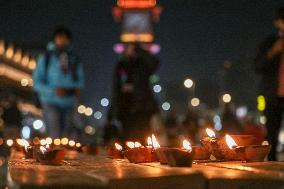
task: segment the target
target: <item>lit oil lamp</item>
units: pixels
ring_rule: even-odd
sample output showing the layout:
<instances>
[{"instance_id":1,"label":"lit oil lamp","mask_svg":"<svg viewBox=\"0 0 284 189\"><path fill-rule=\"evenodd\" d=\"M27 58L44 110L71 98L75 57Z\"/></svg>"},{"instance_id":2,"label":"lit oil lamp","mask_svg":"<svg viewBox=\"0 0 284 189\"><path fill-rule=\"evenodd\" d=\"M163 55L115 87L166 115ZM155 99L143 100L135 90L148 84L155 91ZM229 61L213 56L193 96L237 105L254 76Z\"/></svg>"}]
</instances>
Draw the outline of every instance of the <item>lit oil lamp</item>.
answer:
<instances>
[{"instance_id":1,"label":"lit oil lamp","mask_svg":"<svg viewBox=\"0 0 284 189\"><path fill-rule=\"evenodd\" d=\"M217 138L215 132L211 129L208 128L204 131L206 131L207 136L203 137L201 141L201 142L204 146L207 151L211 154L213 153L214 149L211 148L214 147L217 142Z\"/></svg>"},{"instance_id":2,"label":"lit oil lamp","mask_svg":"<svg viewBox=\"0 0 284 189\"><path fill-rule=\"evenodd\" d=\"M110 157L114 159L122 159L124 158L123 149L123 148L120 144L116 143L115 142L114 146L112 146L108 148L107 147L107 152L109 156Z\"/></svg>"},{"instance_id":3,"label":"lit oil lamp","mask_svg":"<svg viewBox=\"0 0 284 189\"><path fill-rule=\"evenodd\" d=\"M29 142L27 140L23 139L19 139L16 141L22 148L23 146L23 151L25 155L26 160L27 159L29 159L33 158L34 151L34 147L32 146L30 146Z\"/></svg>"},{"instance_id":4,"label":"lit oil lamp","mask_svg":"<svg viewBox=\"0 0 284 189\"><path fill-rule=\"evenodd\" d=\"M235 141L230 135L225 135L225 138L227 146L226 147L222 147L219 149L221 149L220 153L223 154L225 160L228 161L244 161L245 159L245 147L243 146L239 146Z\"/></svg>"},{"instance_id":5,"label":"lit oil lamp","mask_svg":"<svg viewBox=\"0 0 284 189\"><path fill-rule=\"evenodd\" d=\"M167 158L165 154L165 150L166 151L170 148L166 147L161 147L155 136L153 134L152 139L152 143L154 144L152 144L155 151L154 151L158 160L161 164L168 164Z\"/></svg>"},{"instance_id":6,"label":"lit oil lamp","mask_svg":"<svg viewBox=\"0 0 284 189\"><path fill-rule=\"evenodd\" d=\"M172 166L173 167L190 167L192 166L193 158L193 153L191 145L189 141L188 140L184 140L183 143L183 147L181 148L169 148L163 151L167 160L168 165Z\"/></svg>"},{"instance_id":7,"label":"lit oil lamp","mask_svg":"<svg viewBox=\"0 0 284 189\"><path fill-rule=\"evenodd\" d=\"M150 147L151 143L153 146L153 141L150 141L152 142L147 144L149 145L145 147L140 144L142 143L136 142L127 142L126 145L128 148L129 149L125 151L125 157L132 163L144 163L156 161L156 157L153 151L153 147Z\"/></svg>"},{"instance_id":8,"label":"lit oil lamp","mask_svg":"<svg viewBox=\"0 0 284 189\"><path fill-rule=\"evenodd\" d=\"M255 138L251 135L227 135L219 139L216 139L215 134L214 136L212 130L208 129L206 131L211 140L207 137L204 137L206 138L202 140L202 142L213 156L218 160L233 161L244 161L245 159L245 147L254 144Z\"/></svg>"},{"instance_id":9,"label":"lit oil lamp","mask_svg":"<svg viewBox=\"0 0 284 189\"><path fill-rule=\"evenodd\" d=\"M203 137L201 141L203 145L207 147L208 148L210 148L210 143L214 141L216 141L216 135L214 131L208 128L206 130L207 136Z\"/></svg>"},{"instance_id":10,"label":"lit oil lamp","mask_svg":"<svg viewBox=\"0 0 284 189\"><path fill-rule=\"evenodd\" d=\"M60 149L51 149L50 150L49 145L44 146L40 146L38 151L37 154L37 158L41 164L48 165L61 165L62 162L65 156L65 151Z\"/></svg>"}]
</instances>

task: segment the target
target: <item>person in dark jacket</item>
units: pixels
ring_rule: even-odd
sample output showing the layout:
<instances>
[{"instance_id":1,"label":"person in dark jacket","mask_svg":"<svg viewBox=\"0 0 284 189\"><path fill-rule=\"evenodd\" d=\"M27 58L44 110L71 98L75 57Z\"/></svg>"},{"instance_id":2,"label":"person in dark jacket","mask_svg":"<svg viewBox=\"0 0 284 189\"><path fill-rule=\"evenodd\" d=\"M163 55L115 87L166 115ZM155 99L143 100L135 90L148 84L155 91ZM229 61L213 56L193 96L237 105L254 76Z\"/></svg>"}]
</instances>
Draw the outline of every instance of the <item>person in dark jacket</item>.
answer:
<instances>
[{"instance_id":1,"label":"person in dark jacket","mask_svg":"<svg viewBox=\"0 0 284 189\"><path fill-rule=\"evenodd\" d=\"M116 66L114 74L112 105L114 117L116 119L122 123L124 139L127 140L145 140L146 135L150 134L150 120L154 114L156 114L159 110L158 105L151 90L149 79L152 74L156 71L159 63L158 59L142 48L140 44L127 44L124 54Z\"/></svg>"},{"instance_id":2,"label":"person in dark jacket","mask_svg":"<svg viewBox=\"0 0 284 189\"><path fill-rule=\"evenodd\" d=\"M276 150L278 143L278 137L281 126L282 116L283 111L284 113L284 7L281 7L276 11L274 20L274 24L279 33L272 35L265 39L263 43L261 43L259 47L258 52L256 59L256 71L262 76L259 89L260 95L264 95L266 102L266 108L264 112L267 119L266 125L267 129L267 139L272 146L271 154L270 152L269 156L269 160L277 160L276 155Z\"/></svg>"}]
</instances>

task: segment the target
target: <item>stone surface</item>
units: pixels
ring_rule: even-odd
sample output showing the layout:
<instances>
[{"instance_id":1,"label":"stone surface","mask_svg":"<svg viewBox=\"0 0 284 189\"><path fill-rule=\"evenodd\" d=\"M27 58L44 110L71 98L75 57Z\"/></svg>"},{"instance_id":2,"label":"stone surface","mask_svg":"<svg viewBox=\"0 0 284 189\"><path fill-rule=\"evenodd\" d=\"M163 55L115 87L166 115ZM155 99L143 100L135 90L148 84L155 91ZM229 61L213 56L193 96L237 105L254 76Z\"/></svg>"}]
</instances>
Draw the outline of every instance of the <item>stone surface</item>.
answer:
<instances>
[{"instance_id":1,"label":"stone surface","mask_svg":"<svg viewBox=\"0 0 284 189\"><path fill-rule=\"evenodd\" d=\"M21 159L21 155L15 154L11 157L9 165L11 182L22 188L91 188L130 189L134 188L143 189L174 189L172 188L185 189L191 188L196 189L221 189L225 188L236 189L260 189L269 188L284 189L284 163L280 162L245 163L241 162L228 162L224 163L218 162L212 163L202 163L194 164L192 168L176 168L156 163L135 164L129 163L127 159L119 160L114 160L101 155L95 156L91 156L79 155L75 153L67 155L65 162L60 166L54 166L40 165L32 160Z\"/></svg>"}]
</instances>

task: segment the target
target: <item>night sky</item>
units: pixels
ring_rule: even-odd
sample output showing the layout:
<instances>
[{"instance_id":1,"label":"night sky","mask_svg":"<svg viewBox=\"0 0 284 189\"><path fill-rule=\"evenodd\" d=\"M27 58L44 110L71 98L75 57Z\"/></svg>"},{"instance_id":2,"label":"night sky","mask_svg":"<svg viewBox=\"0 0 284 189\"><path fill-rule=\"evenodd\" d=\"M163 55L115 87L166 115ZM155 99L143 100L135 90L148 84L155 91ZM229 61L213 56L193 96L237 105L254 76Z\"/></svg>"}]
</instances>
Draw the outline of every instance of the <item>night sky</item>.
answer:
<instances>
[{"instance_id":1,"label":"night sky","mask_svg":"<svg viewBox=\"0 0 284 189\"><path fill-rule=\"evenodd\" d=\"M253 108L255 99L257 84L257 79L252 66L256 46L264 37L273 32L272 18L274 9L284 2L279 0L159 0L159 4L164 8L160 23L155 24L156 43L161 44L162 50L159 55L162 61L159 73L163 89L163 98L173 103L173 109L182 109L186 107L187 92L183 86L183 80L187 77L193 78L196 82L196 94L201 100L214 107L218 104L218 95L226 91L231 93L235 102L240 105L245 104ZM105 96L110 97L112 74L117 57L112 50L112 46L119 41L120 25L112 20L111 9L115 4L115 0L8 0L0 0L0 38L13 42L20 45L44 46L49 39L54 26L63 24L71 28L75 38L74 43L75 50L80 56L85 68L87 83L84 96L84 103L92 105L95 109L99 109L99 99ZM228 70L225 79L221 74L224 61L230 61L233 66ZM219 81L224 82L222 86Z\"/></svg>"}]
</instances>

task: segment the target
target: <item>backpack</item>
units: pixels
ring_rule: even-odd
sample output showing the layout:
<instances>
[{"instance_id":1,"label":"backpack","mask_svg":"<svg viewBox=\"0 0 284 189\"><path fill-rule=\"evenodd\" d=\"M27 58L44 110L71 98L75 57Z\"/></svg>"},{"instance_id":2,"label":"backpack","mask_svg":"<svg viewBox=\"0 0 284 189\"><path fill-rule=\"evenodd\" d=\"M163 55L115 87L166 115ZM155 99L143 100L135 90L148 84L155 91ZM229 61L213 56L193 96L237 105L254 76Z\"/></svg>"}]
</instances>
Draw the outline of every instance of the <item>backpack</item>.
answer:
<instances>
[{"instance_id":1,"label":"backpack","mask_svg":"<svg viewBox=\"0 0 284 189\"><path fill-rule=\"evenodd\" d=\"M44 64L44 83L45 83L49 82L47 80L47 74L49 66L51 53L50 51L47 51L44 56L45 56L44 61L45 59ZM75 82L78 79L77 72L76 73L78 62L79 62L77 57L75 57L75 61L73 66L71 68L72 78ZM41 108L42 107L41 104L39 97L38 91L37 93L35 90L34 94L34 98L33 96L34 105L38 108Z\"/></svg>"}]
</instances>

